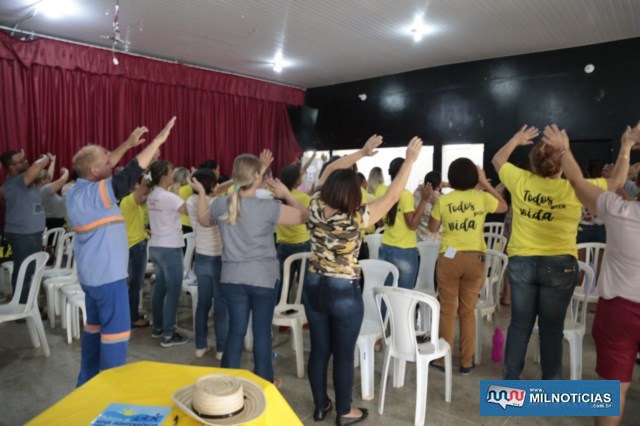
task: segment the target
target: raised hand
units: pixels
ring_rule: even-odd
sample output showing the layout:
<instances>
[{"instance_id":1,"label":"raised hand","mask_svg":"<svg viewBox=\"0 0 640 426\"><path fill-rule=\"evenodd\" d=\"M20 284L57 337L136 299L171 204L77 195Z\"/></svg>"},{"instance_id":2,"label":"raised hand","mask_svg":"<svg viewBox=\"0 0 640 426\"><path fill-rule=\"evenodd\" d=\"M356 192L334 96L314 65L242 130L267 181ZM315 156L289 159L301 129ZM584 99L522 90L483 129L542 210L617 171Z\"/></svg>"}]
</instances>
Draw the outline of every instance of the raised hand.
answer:
<instances>
[{"instance_id":1,"label":"raised hand","mask_svg":"<svg viewBox=\"0 0 640 426\"><path fill-rule=\"evenodd\" d=\"M273 155L271 151L267 149L264 149L259 156L261 165L262 172L269 168L269 167L274 160Z\"/></svg>"},{"instance_id":2,"label":"raised hand","mask_svg":"<svg viewBox=\"0 0 640 426\"><path fill-rule=\"evenodd\" d=\"M415 136L410 140L408 145L405 157L405 161L414 162L416 161L420 153L423 142L419 137Z\"/></svg>"},{"instance_id":3,"label":"raised hand","mask_svg":"<svg viewBox=\"0 0 640 426\"><path fill-rule=\"evenodd\" d=\"M362 150L365 156L371 156L375 155L379 151L375 150L381 145L383 140L382 136L373 134L367 141L363 147Z\"/></svg>"},{"instance_id":4,"label":"raised hand","mask_svg":"<svg viewBox=\"0 0 640 426\"><path fill-rule=\"evenodd\" d=\"M136 147L145 142L145 139L142 138L143 135L148 132L148 128L144 126L135 128L128 138L126 144L131 148Z\"/></svg>"},{"instance_id":5,"label":"raised hand","mask_svg":"<svg viewBox=\"0 0 640 426\"><path fill-rule=\"evenodd\" d=\"M640 121L634 128L627 126L622 136L621 141L621 145L630 149L639 149L640 147L638 144L640 143Z\"/></svg>"},{"instance_id":6,"label":"raised hand","mask_svg":"<svg viewBox=\"0 0 640 426\"><path fill-rule=\"evenodd\" d=\"M196 178L188 177L187 180L189 184L195 192L199 193L200 194L205 194L206 192L202 184Z\"/></svg>"},{"instance_id":7,"label":"raised hand","mask_svg":"<svg viewBox=\"0 0 640 426\"><path fill-rule=\"evenodd\" d=\"M284 199L289 192L288 188L277 178L269 178L266 182L267 187L274 193L274 197L278 199Z\"/></svg>"},{"instance_id":8,"label":"raised hand","mask_svg":"<svg viewBox=\"0 0 640 426\"><path fill-rule=\"evenodd\" d=\"M420 194L421 194L421 198L425 200L430 200L432 195L433 195L433 190L432 186L430 182L425 183L427 184L421 185L419 186Z\"/></svg>"},{"instance_id":9,"label":"raised hand","mask_svg":"<svg viewBox=\"0 0 640 426\"><path fill-rule=\"evenodd\" d=\"M169 136L174 125L176 121L176 116L173 116L167 123L160 133L154 138L154 142L159 142L160 144L164 144Z\"/></svg>"},{"instance_id":10,"label":"raised hand","mask_svg":"<svg viewBox=\"0 0 640 426\"><path fill-rule=\"evenodd\" d=\"M610 178L612 175L614 167L614 165L613 163L609 163L605 165L604 164L602 171L602 177L606 178Z\"/></svg>"},{"instance_id":11,"label":"raised hand","mask_svg":"<svg viewBox=\"0 0 640 426\"><path fill-rule=\"evenodd\" d=\"M511 141L515 142L519 146L529 145L533 144L533 139L539 136L540 132L536 127L530 127L526 124L512 137Z\"/></svg>"},{"instance_id":12,"label":"raised hand","mask_svg":"<svg viewBox=\"0 0 640 426\"><path fill-rule=\"evenodd\" d=\"M544 143L558 150L569 150L569 139L567 135L565 130L560 130L556 124L554 124L545 127L542 140Z\"/></svg>"},{"instance_id":13,"label":"raised hand","mask_svg":"<svg viewBox=\"0 0 640 426\"><path fill-rule=\"evenodd\" d=\"M69 172L69 170L67 168L63 167L60 170L61 177L62 176L68 176Z\"/></svg>"}]
</instances>

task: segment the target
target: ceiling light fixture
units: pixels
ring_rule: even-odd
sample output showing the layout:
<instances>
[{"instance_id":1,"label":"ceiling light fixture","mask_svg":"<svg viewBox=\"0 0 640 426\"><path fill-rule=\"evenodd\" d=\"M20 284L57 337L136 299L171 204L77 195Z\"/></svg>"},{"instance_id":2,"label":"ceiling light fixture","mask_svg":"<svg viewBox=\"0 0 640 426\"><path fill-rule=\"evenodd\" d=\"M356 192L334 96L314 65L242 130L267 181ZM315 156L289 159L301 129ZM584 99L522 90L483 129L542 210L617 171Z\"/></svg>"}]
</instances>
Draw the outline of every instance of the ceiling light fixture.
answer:
<instances>
[{"instance_id":1,"label":"ceiling light fixture","mask_svg":"<svg viewBox=\"0 0 640 426\"><path fill-rule=\"evenodd\" d=\"M39 13L41 13L47 17L53 19L58 19L66 16L75 14L78 8L75 0L41 0L35 5L34 16Z\"/></svg>"},{"instance_id":2,"label":"ceiling light fixture","mask_svg":"<svg viewBox=\"0 0 640 426\"><path fill-rule=\"evenodd\" d=\"M435 27L426 24L422 15L416 15L413 22L410 27L408 27L407 31L413 38L415 42L420 42L424 36L429 34L435 31Z\"/></svg>"},{"instance_id":3,"label":"ceiling light fixture","mask_svg":"<svg viewBox=\"0 0 640 426\"><path fill-rule=\"evenodd\" d=\"M280 73L285 65L283 56L282 52L278 52L275 57L273 61L273 69L275 72Z\"/></svg>"}]
</instances>

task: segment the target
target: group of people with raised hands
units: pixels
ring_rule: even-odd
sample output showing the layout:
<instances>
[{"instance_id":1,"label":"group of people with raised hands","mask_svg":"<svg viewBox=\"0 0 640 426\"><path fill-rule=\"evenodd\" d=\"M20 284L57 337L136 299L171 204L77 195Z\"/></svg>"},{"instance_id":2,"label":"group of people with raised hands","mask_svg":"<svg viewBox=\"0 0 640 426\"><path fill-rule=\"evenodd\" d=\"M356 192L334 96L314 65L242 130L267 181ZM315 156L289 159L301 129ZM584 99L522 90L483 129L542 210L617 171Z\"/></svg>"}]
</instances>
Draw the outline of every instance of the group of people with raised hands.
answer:
<instances>
[{"instance_id":1,"label":"group of people with raised hands","mask_svg":"<svg viewBox=\"0 0 640 426\"><path fill-rule=\"evenodd\" d=\"M220 170L216 162L182 173L176 188L173 164L157 156L176 122L175 116L131 162L115 175L111 173L126 151L142 144L148 128L140 127L113 153L93 144L82 148L72 159L76 182L65 194L66 221L76 234L74 249L79 281L86 295L87 317L82 340L81 385L102 370L125 363L131 328L150 326L150 321L138 313L139 293L145 274L148 251L156 276L152 302L153 335L164 348L187 343L189 339L176 330L176 318L183 277L183 232L194 232L198 299L195 317L195 356L200 359L213 348L207 343L209 312L214 307L215 353L223 368L240 368L244 337L252 324L254 373L279 385L273 368L271 322L280 292L283 260L292 253L312 252L302 294L312 343L307 370L315 407L313 419L320 422L335 407L327 391L328 362L333 357L336 421L340 425L357 423L369 416L366 409L352 407L354 351L364 313L358 258L366 229L377 224L385 227L379 257L399 267L399 287L414 289L418 267L417 240L441 240L435 272L441 309L440 335L454 348L456 316L460 317L459 366L462 375L472 373L476 334L475 309L485 276L484 222L488 214L507 212L508 205L477 165L463 157L450 164L445 184L438 172L430 172L414 194L405 188L422 146L420 137L411 138L404 158L396 158L387 166L392 183L385 185L379 166L372 171L367 194L354 166L361 158L375 155L383 139L378 135L371 136L360 150L326 164L311 193L298 191L304 171L298 163L284 166L279 180L268 176L273 159L271 152L239 155L233 163L230 183L218 185ZM539 326L542 379L561 379L564 317L579 279L576 234L583 206L598 216L607 227L607 246L598 283L599 299L593 330L597 354L596 371L601 378L621 381L621 414L640 343L640 287L633 281L640 271L640 243L635 242L640 226L640 204L615 194L627 181L630 151L640 143L640 124L623 132L619 157L608 178L585 179L573 156L566 132L551 124L542 131L525 125L493 156L492 163L511 199L512 227L508 248L511 315L502 378L517 381L522 373L534 323ZM29 166L23 152L9 151L0 158L10 173L3 187L8 206L6 231L18 263L39 247L46 220L32 186L53 159L49 154ZM531 145L529 169L522 169L508 162L515 148ZM52 187L55 194L69 178L66 170ZM621 418L600 418L598 424L616 424ZM35 213L26 218L16 213L27 206ZM453 190L443 196L439 191L444 184ZM149 230L145 225L145 204L148 211ZM431 365L443 371L441 359Z\"/></svg>"}]
</instances>

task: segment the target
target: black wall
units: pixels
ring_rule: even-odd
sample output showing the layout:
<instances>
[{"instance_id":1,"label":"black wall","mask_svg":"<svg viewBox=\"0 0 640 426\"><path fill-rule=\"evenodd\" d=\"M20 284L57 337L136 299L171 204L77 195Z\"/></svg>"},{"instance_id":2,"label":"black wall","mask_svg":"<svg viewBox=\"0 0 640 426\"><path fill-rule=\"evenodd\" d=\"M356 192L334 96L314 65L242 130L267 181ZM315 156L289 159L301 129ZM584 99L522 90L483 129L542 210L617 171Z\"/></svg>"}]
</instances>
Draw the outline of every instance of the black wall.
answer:
<instances>
[{"instance_id":1,"label":"black wall","mask_svg":"<svg viewBox=\"0 0 640 426\"><path fill-rule=\"evenodd\" d=\"M575 149L579 158L600 157L610 152L609 162L618 149L619 138L625 126L640 121L640 61L636 55L640 50L640 38L569 49L443 66L337 85L308 89L306 101L309 112L318 109L314 127L308 119L302 145L337 149L358 147L373 133L383 134L385 146L404 146L413 135L421 136L426 144L435 145L434 166L439 169L442 143L485 143L485 168L490 169L490 161L494 153L525 123L542 128L551 122L567 129L572 141L580 142ZM514 155L513 161L525 161L528 150L521 147ZM583 70L587 64L593 64L596 70L589 75ZM365 102L359 99L358 94L367 94ZM302 130L299 126L295 129L299 135Z\"/></svg>"}]
</instances>

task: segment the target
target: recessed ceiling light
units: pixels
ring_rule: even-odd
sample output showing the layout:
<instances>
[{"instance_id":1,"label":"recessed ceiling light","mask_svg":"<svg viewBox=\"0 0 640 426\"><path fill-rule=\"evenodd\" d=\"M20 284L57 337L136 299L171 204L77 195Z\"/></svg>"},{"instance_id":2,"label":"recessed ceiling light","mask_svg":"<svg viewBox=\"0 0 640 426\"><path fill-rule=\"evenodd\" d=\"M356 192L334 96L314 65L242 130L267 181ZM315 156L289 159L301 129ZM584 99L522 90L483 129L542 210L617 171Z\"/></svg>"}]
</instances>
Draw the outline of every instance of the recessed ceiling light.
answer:
<instances>
[{"instance_id":1,"label":"recessed ceiling light","mask_svg":"<svg viewBox=\"0 0 640 426\"><path fill-rule=\"evenodd\" d=\"M434 26L428 25L425 23L422 15L416 15L412 24L407 28L406 32L410 34L413 38L415 42L420 42L424 36L433 33L436 29Z\"/></svg>"},{"instance_id":2,"label":"recessed ceiling light","mask_svg":"<svg viewBox=\"0 0 640 426\"><path fill-rule=\"evenodd\" d=\"M74 14L78 11L78 6L75 0L41 0L35 5L36 9L36 14L41 13L47 17L53 19L57 19Z\"/></svg>"}]
</instances>

